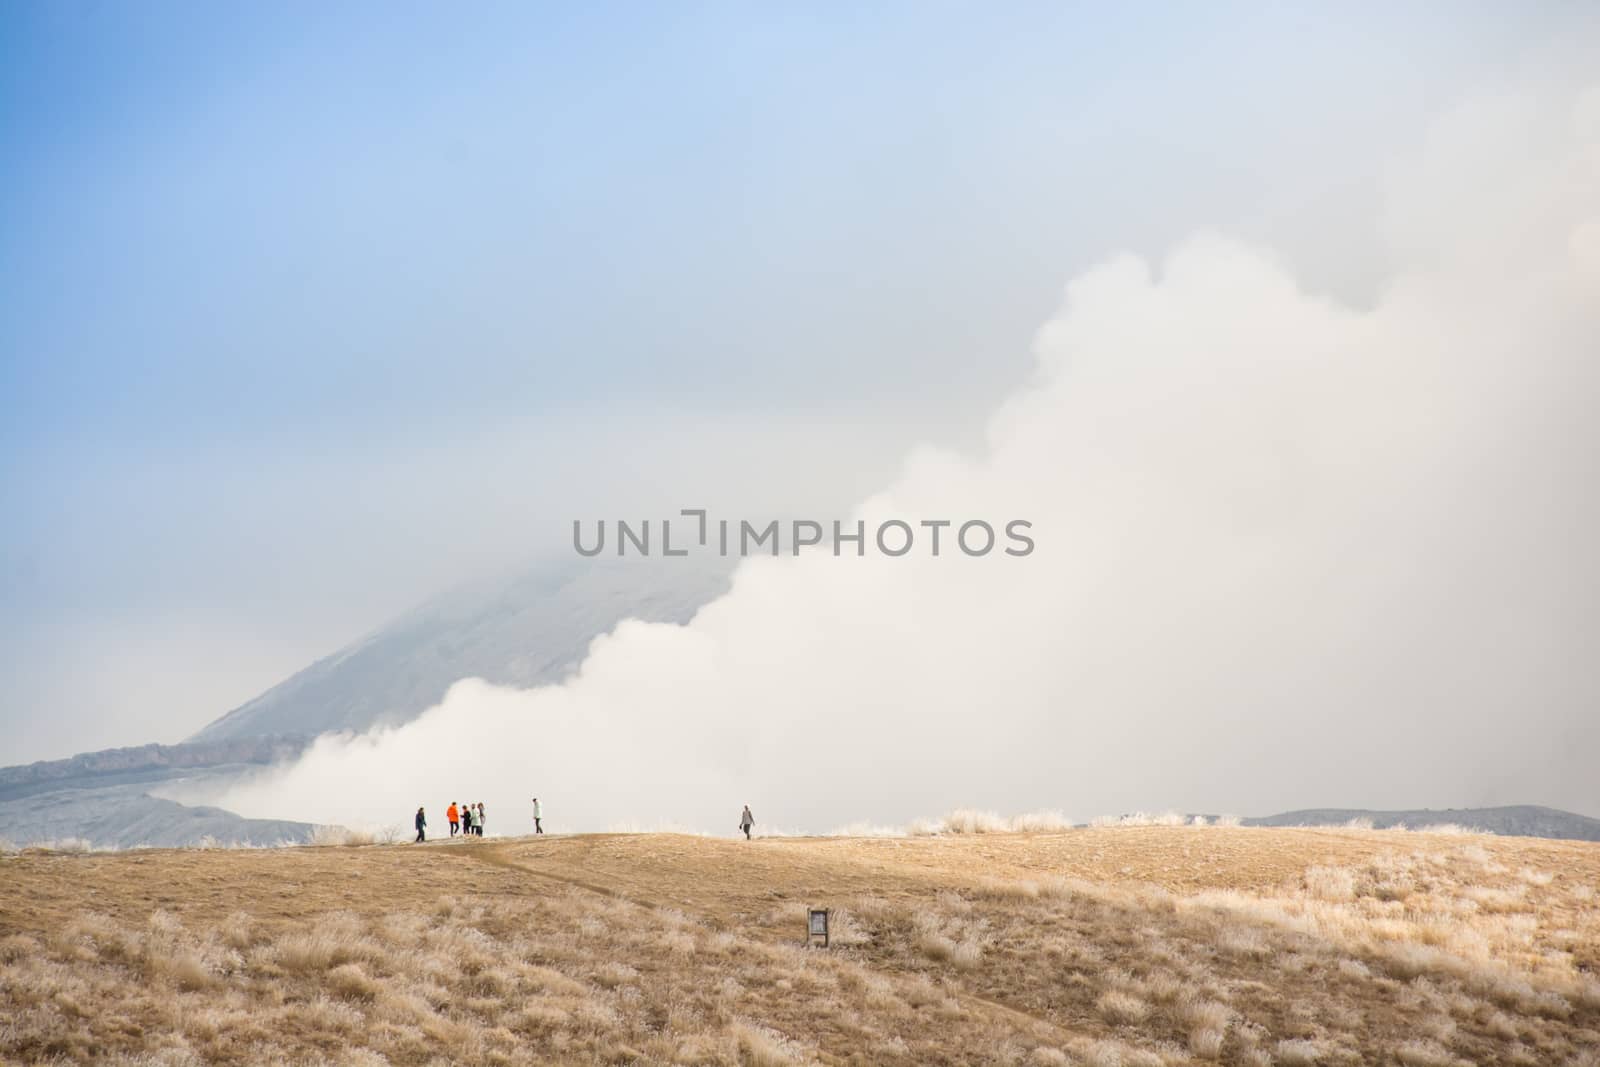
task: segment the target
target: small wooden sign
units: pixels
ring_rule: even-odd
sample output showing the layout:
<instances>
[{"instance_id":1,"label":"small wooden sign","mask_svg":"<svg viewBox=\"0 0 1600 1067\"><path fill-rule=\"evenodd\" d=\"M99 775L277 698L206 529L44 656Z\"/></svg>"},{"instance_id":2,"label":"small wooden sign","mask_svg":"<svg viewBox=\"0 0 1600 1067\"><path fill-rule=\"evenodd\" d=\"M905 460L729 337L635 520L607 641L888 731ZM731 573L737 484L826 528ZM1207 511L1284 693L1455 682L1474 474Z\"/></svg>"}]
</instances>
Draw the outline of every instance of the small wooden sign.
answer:
<instances>
[{"instance_id":1,"label":"small wooden sign","mask_svg":"<svg viewBox=\"0 0 1600 1067\"><path fill-rule=\"evenodd\" d=\"M828 947L829 941L829 909L810 908L808 914L808 944L819 944L823 947Z\"/></svg>"}]
</instances>

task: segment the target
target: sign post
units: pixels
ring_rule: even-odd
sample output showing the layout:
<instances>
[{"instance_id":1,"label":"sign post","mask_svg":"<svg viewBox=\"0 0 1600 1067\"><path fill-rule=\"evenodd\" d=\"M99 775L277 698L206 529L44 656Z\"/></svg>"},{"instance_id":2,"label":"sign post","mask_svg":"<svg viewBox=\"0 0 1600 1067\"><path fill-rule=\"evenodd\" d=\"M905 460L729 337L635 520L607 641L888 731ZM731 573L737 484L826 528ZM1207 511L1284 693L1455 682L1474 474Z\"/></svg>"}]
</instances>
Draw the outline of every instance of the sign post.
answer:
<instances>
[{"instance_id":1,"label":"sign post","mask_svg":"<svg viewBox=\"0 0 1600 1067\"><path fill-rule=\"evenodd\" d=\"M820 942L821 947L828 948L829 940L829 909L823 908L810 908L808 914L808 925L807 936L808 944L816 944Z\"/></svg>"}]
</instances>

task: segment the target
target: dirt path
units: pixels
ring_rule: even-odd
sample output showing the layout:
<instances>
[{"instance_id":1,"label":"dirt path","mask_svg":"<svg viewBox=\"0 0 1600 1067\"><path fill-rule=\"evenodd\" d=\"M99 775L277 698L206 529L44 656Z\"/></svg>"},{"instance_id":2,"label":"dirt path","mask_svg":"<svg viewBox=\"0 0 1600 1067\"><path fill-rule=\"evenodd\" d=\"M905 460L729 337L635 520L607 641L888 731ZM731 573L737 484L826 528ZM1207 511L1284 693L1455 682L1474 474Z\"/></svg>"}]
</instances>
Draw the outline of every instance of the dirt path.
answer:
<instances>
[{"instance_id":1,"label":"dirt path","mask_svg":"<svg viewBox=\"0 0 1600 1067\"><path fill-rule=\"evenodd\" d=\"M507 844L475 844L462 847L452 848L449 853L459 858L471 859L505 869L517 871L550 881L578 888L613 899L625 901L641 907L656 909L662 906L650 901L639 900L609 888L574 878L535 868L526 864L517 862L510 857L511 846Z\"/></svg>"}]
</instances>

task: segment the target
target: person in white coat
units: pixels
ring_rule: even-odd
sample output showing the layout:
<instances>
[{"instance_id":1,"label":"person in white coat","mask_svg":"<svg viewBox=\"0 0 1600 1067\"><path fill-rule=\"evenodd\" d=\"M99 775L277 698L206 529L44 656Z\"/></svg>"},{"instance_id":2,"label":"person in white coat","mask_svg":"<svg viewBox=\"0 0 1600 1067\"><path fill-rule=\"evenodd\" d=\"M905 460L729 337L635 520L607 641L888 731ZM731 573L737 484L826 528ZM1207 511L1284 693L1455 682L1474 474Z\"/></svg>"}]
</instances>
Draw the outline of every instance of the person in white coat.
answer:
<instances>
[{"instance_id":1,"label":"person in white coat","mask_svg":"<svg viewBox=\"0 0 1600 1067\"><path fill-rule=\"evenodd\" d=\"M535 830L536 834L543 834L541 819L542 819L542 806L538 798L532 798L533 812L533 818L535 825Z\"/></svg>"}]
</instances>

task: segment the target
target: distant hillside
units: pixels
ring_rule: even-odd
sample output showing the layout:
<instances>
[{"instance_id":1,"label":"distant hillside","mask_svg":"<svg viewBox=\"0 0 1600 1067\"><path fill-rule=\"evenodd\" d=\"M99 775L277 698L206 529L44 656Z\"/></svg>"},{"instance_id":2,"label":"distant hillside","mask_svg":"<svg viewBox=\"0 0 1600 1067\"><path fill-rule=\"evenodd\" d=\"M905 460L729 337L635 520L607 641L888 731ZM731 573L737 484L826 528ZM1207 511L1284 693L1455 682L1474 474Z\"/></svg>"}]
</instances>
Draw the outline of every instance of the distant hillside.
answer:
<instances>
[{"instance_id":1,"label":"distant hillside","mask_svg":"<svg viewBox=\"0 0 1600 1067\"><path fill-rule=\"evenodd\" d=\"M278 734L310 735L339 730L363 731L376 725L404 723L439 702L452 683L471 676L499 684L526 687L560 681L580 663L591 641L628 617L657 622L685 623L700 606L727 590L732 560L694 558L575 561L547 567L507 582L484 583L451 593L402 616L370 636L310 666L202 729L189 740L199 742Z\"/></svg>"},{"instance_id":2,"label":"distant hillside","mask_svg":"<svg viewBox=\"0 0 1600 1067\"><path fill-rule=\"evenodd\" d=\"M65 786L92 787L161 780L183 772L236 764L265 765L291 759L306 747L308 736L268 736L173 745L152 744L86 753L63 759L0 768L0 801Z\"/></svg>"},{"instance_id":3,"label":"distant hillside","mask_svg":"<svg viewBox=\"0 0 1600 1067\"><path fill-rule=\"evenodd\" d=\"M75 838L103 847L196 845L208 840L225 845L308 841L312 825L282 820L247 819L215 807L191 806L150 795L148 791L182 782L192 788L201 783L222 783L300 754L309 738L273 736L173 745L154 744L81 754L65 759L0 768L0 837L17 844Z\"/></svg>"},{"instance_id":4,"label":"distant hillside","mask_svg":"<svg viewBox=\"0 0 1600 1067\"><path fill-rule=\"evenodd\" d=\"M223 845L306 843L315 827L308 823L267 819L247 819L215 807L190 806L145 794L136 785L101 788L68 788L36 793L24 799L0 801L0 837L19 845L73 838L86 840L96 847L126 848L138 846L180 847L212 842Z\"/></svg>"},{"instance_id":5,"label":"distant hillside","mask_svg":"<svg viewBox=\"0 0 1600 1067\"><path fill-rule=\"evenodd\" d=\"M1245 825L1278 827L1343 825L1354 820L1369 821L1375 829L1384 829L1402 825L1414 829L1432 825L1453 824L1501 835L1591 841L1600 841L1600 819L1540 806L1522 805L1490 808L1385 810L1347 809L1309 809L1244 820Z\"/></svg>"}]
</instances>

